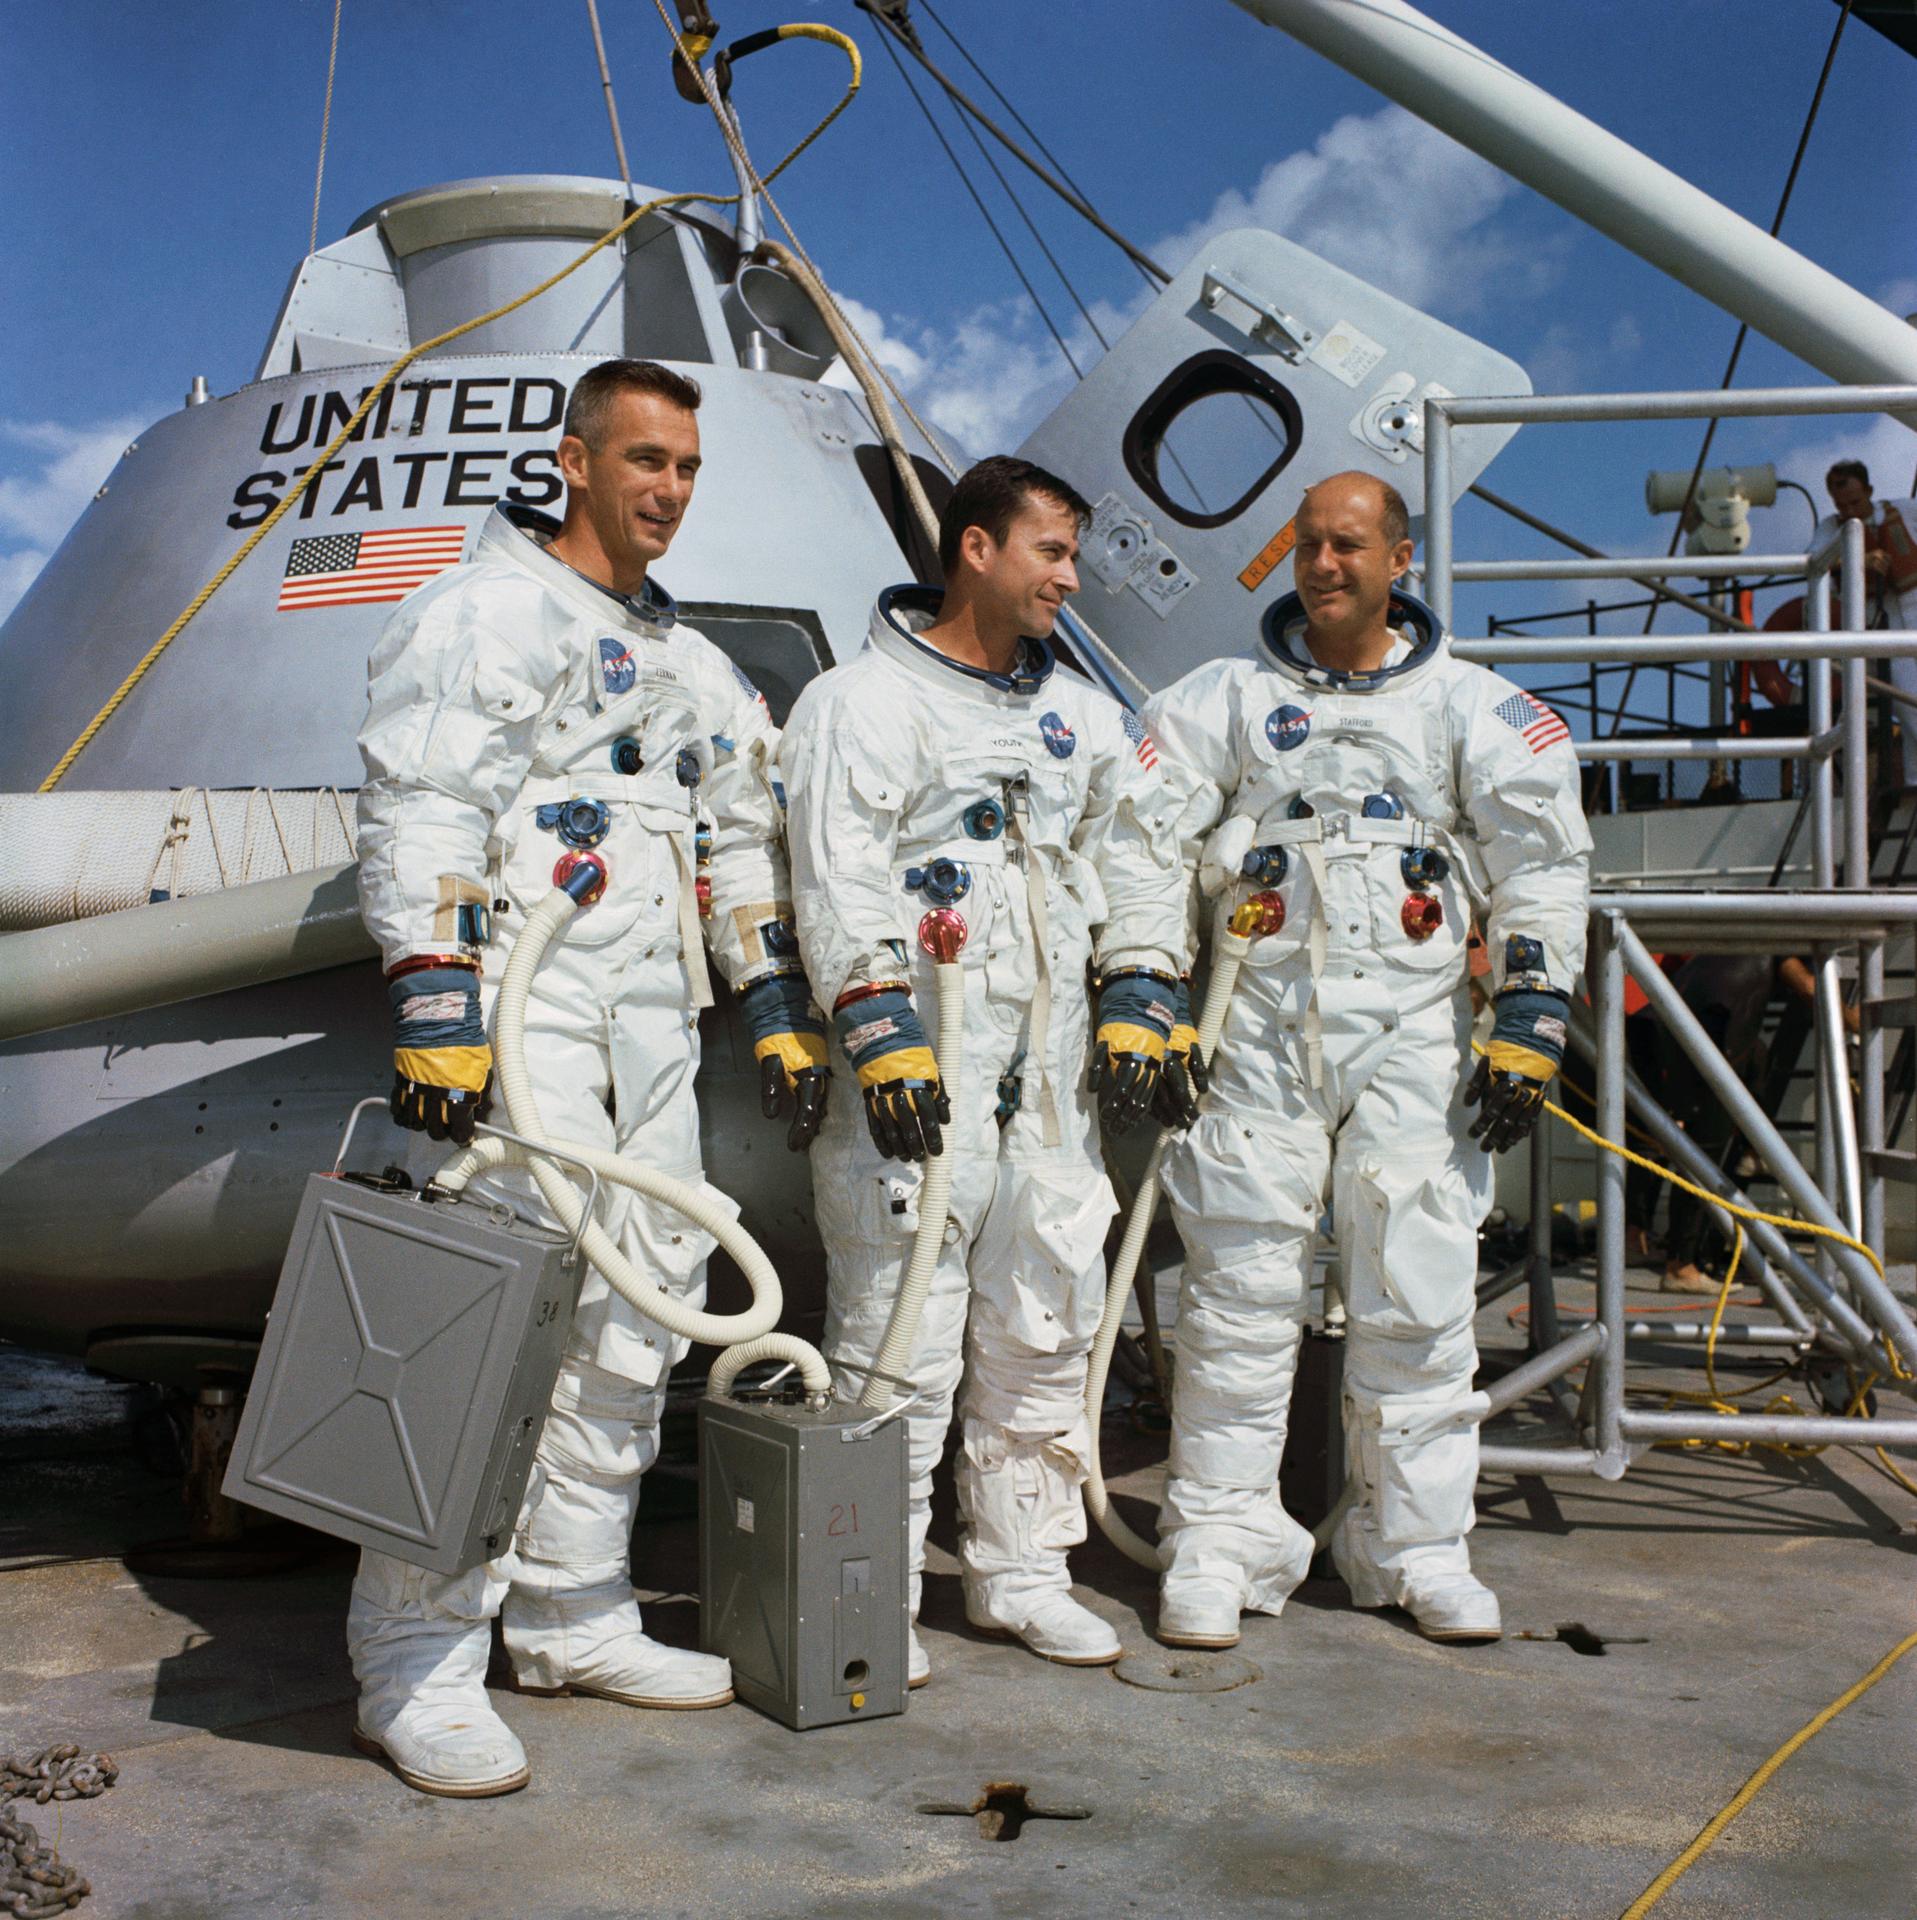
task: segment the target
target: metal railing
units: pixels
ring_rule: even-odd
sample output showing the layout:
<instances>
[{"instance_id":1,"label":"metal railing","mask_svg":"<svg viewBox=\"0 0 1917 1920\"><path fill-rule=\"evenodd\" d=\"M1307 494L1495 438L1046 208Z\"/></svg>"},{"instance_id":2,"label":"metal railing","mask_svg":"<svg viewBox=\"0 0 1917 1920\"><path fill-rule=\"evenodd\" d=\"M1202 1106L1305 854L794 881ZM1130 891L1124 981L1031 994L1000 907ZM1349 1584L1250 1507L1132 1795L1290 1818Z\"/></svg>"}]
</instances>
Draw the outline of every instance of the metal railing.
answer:
<instances>
[{"instance_id":1,"label":"metal railing","mask_svg":"<svg viewBox=\"0 0 1917 1920\"><path fill-rule=\"evenodd\" d=\"M1442 623L1452 625L1454 583L1474 581L1724 578L1782 572L1807 576L1806 629L1794 633L1465 638L1453 642L1457 657L1487 664L1628 664L1800 659L1806 663L1807 733L1793 738L1675 737L1573 743L1591 765L1622 758L1779 759L1804 766L1812 868L1809 888L1607 889L1594 892L1588 981L1591 1020L1573 1019L1572 1042L1595 1066L1596 1131L1622 1142L1629 1114L1691 1181L1734 1205L1751 1205L1730 1175L1699 1148L1631 1073L1625 1052L1625 980L1634 981L1800 1219L1885 1252L1885 944L1894 931L1917 922L1917 892L1871 887L1867 771L1867 659L1917 656L1917 631L1867 631L1863 525L1853 520L1819 553L1461 562L1453 554L1452 431L1476 425L1823 415L1917 409L1917 386L1430 399L1425 406L1425 592ZM1491 1395L1493 1411L1546 1386L1573 1432L1564 1446L1483 1446L1486 1468L1621 1475L1644 1446L1673 1439L1917 1446L1917 1417L1872 1420L1645 1409L1626 1405L1625 1161L1600 1152L1597 1170L1596 1324L1560 1339L1552 1274L1549 1130L1533 1133L1529 1281L1535 1353ZM1814 1167L1807 1168L1654 959L1651 948L1811 954L1815 981ZM1744 1330L1761 1340L1825 1349L1880 1382L1917 1395L1902 1369L1917 1369L1917 1323L1872 1262L1839 1242L1794 1243L1763 1223L1747 1223L1746 1271L1781 1318L1779 1327ZM1845 1036L1839 949L1856 951L1860 1032L1855 1100ZM1593 1372L1573 1405L1562 1376L1589 1359ZM1833 671L1842 674L1843 714L1834 713Z\"/></svg>"}]
</instances>

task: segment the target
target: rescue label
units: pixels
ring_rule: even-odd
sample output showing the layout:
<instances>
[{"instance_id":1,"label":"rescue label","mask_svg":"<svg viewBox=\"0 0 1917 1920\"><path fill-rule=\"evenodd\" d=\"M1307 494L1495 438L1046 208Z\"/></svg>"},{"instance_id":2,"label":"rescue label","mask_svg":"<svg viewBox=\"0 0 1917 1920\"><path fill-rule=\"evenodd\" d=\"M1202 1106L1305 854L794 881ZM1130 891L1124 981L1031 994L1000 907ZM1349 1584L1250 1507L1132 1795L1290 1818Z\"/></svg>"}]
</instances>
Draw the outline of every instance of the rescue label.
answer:
<instances>
[{"instance_id":1,"label":"rescue label","mask_svg":"<svg viewBox=\"0 0 1917 1920\"><path fill-rule=\"evenodd\" d=\"M1239 583L1247 590L1256 590L1286 558L1292 552L1296 535L1294 518L1285 523L1238 574Z\"/></svg>"}]
</instances>

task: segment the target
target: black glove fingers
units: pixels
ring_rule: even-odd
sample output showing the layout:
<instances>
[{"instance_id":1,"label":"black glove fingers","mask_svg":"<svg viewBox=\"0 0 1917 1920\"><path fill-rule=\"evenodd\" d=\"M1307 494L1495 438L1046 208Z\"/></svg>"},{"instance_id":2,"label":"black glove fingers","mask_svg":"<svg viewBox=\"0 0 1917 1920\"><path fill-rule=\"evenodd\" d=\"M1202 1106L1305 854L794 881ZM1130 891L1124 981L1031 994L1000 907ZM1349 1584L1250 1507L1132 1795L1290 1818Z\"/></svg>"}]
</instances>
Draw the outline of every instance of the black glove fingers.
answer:
<instances>
[{"instance_id":1,"label":"black glove fingers","mask_svg":"<svg viewBox=\"0 0 1917 1920\"><path fill-rule=\"evenodd\" d=\"M949 1122L949 1104L944 1097L942 1087L913 1088L908 1095L916 1122L923 1157L938 1155L943 1149L941 1121Z\"/></svg>"},{"instance_id":2,"label":"black glove fingers","mask_svg":"<svg viewBox=\"0 0 1917 1920\"><path fill-rule=\"evenodd\" d=\"M760 1090L762 1116L769 1120L777 1119L785 1108L787 1091L787 1077L783 1063L775 1056L768 1056L760 1062Z\"/></svg>"},{"instance_id":3,"label":"black glove fingers","mask_svg":"<svg viewBox=\"0 0 1917 1920\"><path fill-rule=\"evenodd\" d=\"M824 1114L828 1088L828 1075L820 1069L810 1069L799 1075L794 1098L794 1115L786 1137L789 1150L796 1152L804 1151L817 1136Z\"/></svg>"}]
</instances>

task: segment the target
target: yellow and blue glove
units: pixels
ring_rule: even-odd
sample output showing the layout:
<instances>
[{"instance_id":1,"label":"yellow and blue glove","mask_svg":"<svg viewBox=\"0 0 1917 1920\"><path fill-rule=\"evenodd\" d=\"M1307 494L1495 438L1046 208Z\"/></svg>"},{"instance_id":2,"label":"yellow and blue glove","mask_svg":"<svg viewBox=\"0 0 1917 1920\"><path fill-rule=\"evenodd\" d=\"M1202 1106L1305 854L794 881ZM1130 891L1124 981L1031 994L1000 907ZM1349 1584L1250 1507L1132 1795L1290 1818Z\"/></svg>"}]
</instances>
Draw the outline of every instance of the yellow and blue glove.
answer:
<instances>
[{"instance_id":1,"label":"yellow and blue glove","mask_svg":"<svg viewBox=\"0 0 1917 1920\"><path fill-rule=\"evenodd\" d=\"M1505 988L1494 1000L1494 1025L1488 1047L1464 1096L1466 1104L1482 1107L1469 1132L1486 1152L1502 1152L1528 1137L1542 1114L1546 1088L1561 1067L1565 1042L1568 996L1557 990L1525 985Z\"/></svg>"},{"instance_id":2,"label":"yellow and blue glove","mask_svg":"<svg viewBox=\"0 0 1917 1920\"><path fill-rule=\"evenodd\" d=\"M1152 1113L1163 1127L1186 1130L1199 1115L1198 1101L1209 1088L1210 1072L1202 1053L1192 1015L1189 983L1181 978L1173 994L1174 1021L1167 1044L1163 1070L1152 1100Z\"/></svg>"},{"instance_id":3,"label":"yellow and blue glove","mask_svg":"<svg viewBox=\"0 0 1917 1920\"><path fill-rule=\"evenodd\" d=\"M1127 969L1105 976L1098 995L1098 1019L1087 1087L1097 1095L1102 1126L1116 1136L1128 1131L1153 1104L1176 1021L1176 997L1180 982L1173 976L1146 969Z\"/></svg>"},{"instance_id":4,"label":"yellow and blue glove","mask_svg":"<svg viewBox=\"0 0 1917 1920\"><path fill-rule=\"evenodd\" d=\"M876 1148L887 1158L916 1162L942 1151L942 1126L950 1123L950 1103L938 1077L937 1064L906 984L899 982L852 989L835 1005L834 1022L840 1042L861 1086L868 1124Z\"/></svg>"},{"instance_id":5,"label":"yellow and blue glove","mask_svg":"<svg viewBox=\"0 0 1917 1920\"><path fill-rule=\"evenodd\" d=\"M817 1134L825 1111L829 1075L826 1030L803 973L795 971L758 978L738 993L738 1012L753 1040L754 1057L760 1064L762 1112L767 1119L779 1119L790 1103L793 1114L786 1141L791 1152L805 1151Z\"/></svg>"},{"instance_id":6,"label":"yellow and blue glove","mask_svg":"<svg viewBox=\"0 0 1917 1920\"><path fill-rule=\"evenodd\" d=\"M419 964L401 963L403 970L388 980L395 1031L395 1080L389 1104L395 1124L464 1146L472 1142L474 1125L489 1113L493 1058L480 1014L479 977L473 967L437 957Z\"/></svg>"}]
</instances>

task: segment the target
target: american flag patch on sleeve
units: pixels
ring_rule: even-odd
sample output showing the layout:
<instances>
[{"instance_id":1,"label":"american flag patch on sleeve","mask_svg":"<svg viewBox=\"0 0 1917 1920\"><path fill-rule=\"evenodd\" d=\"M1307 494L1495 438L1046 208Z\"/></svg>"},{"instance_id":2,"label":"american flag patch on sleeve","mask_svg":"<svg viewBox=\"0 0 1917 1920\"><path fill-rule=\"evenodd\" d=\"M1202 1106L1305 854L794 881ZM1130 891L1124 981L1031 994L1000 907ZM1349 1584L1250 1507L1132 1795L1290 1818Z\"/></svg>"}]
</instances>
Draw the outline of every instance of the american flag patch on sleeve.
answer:
<instances>
[{"instance_id":1,"label":"american flag patch on sleeve","mask_svg":"<svg viewBox=\"0 0 1917 1920\"><path fill-rule=\"evenodd\" d=\"M1554 711L1527 693L1520 691L1498 704L1494 710L1497 716L1521 735L1535 756L1558 742L1571 739L1569 728Z\"/></svg>"},{"instance_id":2,"label":"american flag patch on sleeve","mask_svg":"<svg viewBox=\"0 0 1917 1920\"><path fill-rule=\"evenodd\" d=\"M1148 731L1136 714L1128 712L1123 715L1123 725L1126 736L1133 743L1138 761L1148 769L1153 769L1159 764L1155 745Z\"/></svg>"}]
</instances>

